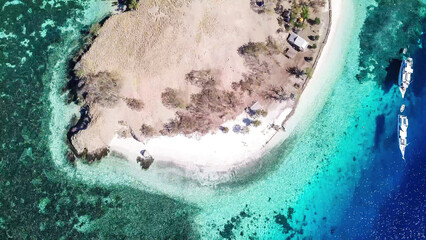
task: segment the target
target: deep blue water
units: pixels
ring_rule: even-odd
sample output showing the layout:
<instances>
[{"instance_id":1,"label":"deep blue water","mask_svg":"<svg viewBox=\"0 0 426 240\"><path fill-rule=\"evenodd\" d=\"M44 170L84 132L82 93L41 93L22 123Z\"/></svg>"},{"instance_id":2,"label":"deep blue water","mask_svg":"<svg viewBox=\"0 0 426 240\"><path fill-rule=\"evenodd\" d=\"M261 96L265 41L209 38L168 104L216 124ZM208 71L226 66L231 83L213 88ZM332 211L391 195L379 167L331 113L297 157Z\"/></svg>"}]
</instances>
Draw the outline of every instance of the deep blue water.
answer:
<instances>
[{"instance_id":1,"label":"deep blue water","mask_svg":"<svg viewBox=\"0 0 426 240\"><path fill-rule=\"evenodd\" d=\"M366 172L362 178L357 190L356 196L350 208L348 218L343 222L348 223L345 228L349 230L356 231L361 226L370 224L374 227L369 231L362 234L368 238L381 239L425 239L426 195L425 196L426 185L426 122L424 118L426 114L426 91L425 87L426 77L426 47L424 43L422 48L417 50L413 56L416 71L413 75L414 82L411 87L412 92L407 96L409 103L406 113L409 117L409 134L410 138L406 163L400 164L401 159L397 152L389 151L389 148L394 148L394 141L396 134L392 134L388 145L381 151L377 153L373 162L380 163L372 167L372 171ZM362 221L360 211L369 215L368 204L379 206L379 210L370 221ZM426 38L423 34L423 44ZM385 160L389 164L382 164ZM372 193L371 189L377 190ZM389 194L388 189L392 189Z\"/></svg>"},{"instance_id":2,"label":"deep blue water","mask_svg":"<svg viewBox=\"0 0 426 240\"><path fill-rule=\"evenodd\" d=\"M409 145L407 150L405 163L401 158L400 154L396 147L397 129L387 136L383 136L385 127L394 127L384 125L384 115L379 116L376 120L377 124L376 137L381 144L375 151L370 168L364 170L349 207L339 227L340 231L335 234L352 238L373 239L425 239L426 197L426 123L425 119L426 113L426 91L425 87L426 79L426 38L424 34L420 41L424 47L415 50L413 57L416 71L413 75L414 81L410 87L410 92L406 98L408 103L405 113L409 118Z\"/></svg>"}]
</instances>

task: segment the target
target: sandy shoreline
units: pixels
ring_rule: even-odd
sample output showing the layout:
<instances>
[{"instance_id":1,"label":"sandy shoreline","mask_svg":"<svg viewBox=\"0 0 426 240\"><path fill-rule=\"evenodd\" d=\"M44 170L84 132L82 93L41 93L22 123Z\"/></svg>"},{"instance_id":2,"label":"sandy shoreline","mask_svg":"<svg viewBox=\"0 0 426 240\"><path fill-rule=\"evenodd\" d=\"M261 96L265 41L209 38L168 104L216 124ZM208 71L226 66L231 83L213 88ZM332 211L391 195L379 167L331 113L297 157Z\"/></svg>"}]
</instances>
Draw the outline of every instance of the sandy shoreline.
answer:
<instances>
[{"instance_id":1,"label":"sandy shoreline","mask_svg":"<svg viewBox=\"0 0 426 240\"><path fill-rule=\"evenodd\" d=\"M241 113L235 120L225 122L222 126L226 127L230 129L228 133L219 132L209 133L203 136L199 135L194 135L191 137L180 135L173 137L163 136L150 139L144 143L131 138L119 138L116 135L109 145L111 150L121 153L128 159L134 160L140 155L140 150L147 150L156 162L170 162L184 168L205 170L224 171L244 164L250 159L257 159L263 154L262 150L266 144L277 132L275 129L270 127L273 124L280 125L291 111L292 107L286 107L291 103L290 101L277 104L274 111L269 113L268 116L257 118L262 122L260 126L256 127L250 127L250 132L246 134L233 132L233 127L236 125L244 126L243 120L248 118L248 113Z\"/></svg>"},{"instance_id":2,"label":"sandy shoreline","mask_svg":"<svg viewBox=\"0 0 426 240\"><path fill-rule=\"evenodd\" d=\"M136 158L141 155L139 151L146 150L155 159L153 167L158 164L163 166L169 164L191 171L202 172L222 172L245 166L265 154L278 144L283 142L293 131L299 122L303 120L304 112L308 111L307 103L312 102L317 95L315 91L322 91L321 80L327 71L323 68L332 62L333 57L330 53L335 42L339 19L341 15L343 5L342 1L333 0L331 8L333 13L327 42L323 48L313 76L307 85L297 104L297 108L293 108L296 104L292 100L288 100L281 103L275 103L267 109L269 113L266 117L260 117L261 125L257 127L250 126L250 132L245 134L233 132L233 128L236 124L244 126L243 120L249 116L246 112L241 114L235 119L226 122L222 125L230 128L228 133L217 132L207 134L203 136L195 135L188 137L181 135L173 137L163 136L150 139L145 142L140 142L132 138L120 138L115 136L109 145L110 150L119 153L137 165ZM280 126L285 121L285 131L271 128L271 123Z\"/></svg>"}]
</instances>

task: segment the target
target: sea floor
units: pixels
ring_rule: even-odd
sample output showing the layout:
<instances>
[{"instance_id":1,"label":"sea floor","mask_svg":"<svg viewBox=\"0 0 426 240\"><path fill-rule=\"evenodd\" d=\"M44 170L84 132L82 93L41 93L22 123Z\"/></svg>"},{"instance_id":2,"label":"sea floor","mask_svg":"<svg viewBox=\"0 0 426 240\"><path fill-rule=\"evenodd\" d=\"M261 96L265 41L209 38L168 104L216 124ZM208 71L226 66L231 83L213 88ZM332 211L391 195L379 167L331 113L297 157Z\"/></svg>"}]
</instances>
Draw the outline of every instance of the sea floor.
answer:
<instances>
[{"instance_id":1,"label":"sea floor","mask_svg":"<svg viewBox=\"0 0 426 240\"><path fill-rule=\"evenodd\" d=\"M426 53L424 49L425 5L419 1L369 0L345 2L348 6L345 19L347 28L341 35L338 72L329 72L330 89L318 98L320 104L306 117L310 119L299 128L293 136L260 161L259 168L250 171L250 177L238 178L238 172L229 175L233 181L224 184L213 184L188 180L171 171L144 172L123 160L111 158L96 164L71 166L65 160L66 146L64 137L71 117L78 112L77 106L66 104L66 94L62 90L67 80L68 61L81 44L81 40L90 25L110 14L111 6L109 1L0 1L0 101L2 126L0 158L0 238L21 238L87 239L91 238L164 239L304 239L423 239L425 230L425 143L426 125L423 118L426 114L425 99ZM414 61L414 81L403 101L395 84L394 72L399 66L393 62L401 58L398 50L406 46ZM396 137L397 115L402 102L406 105L406 111L410 124L408 132L409 140L405 161L401 159Z\"/></svg>"}]
</instances>

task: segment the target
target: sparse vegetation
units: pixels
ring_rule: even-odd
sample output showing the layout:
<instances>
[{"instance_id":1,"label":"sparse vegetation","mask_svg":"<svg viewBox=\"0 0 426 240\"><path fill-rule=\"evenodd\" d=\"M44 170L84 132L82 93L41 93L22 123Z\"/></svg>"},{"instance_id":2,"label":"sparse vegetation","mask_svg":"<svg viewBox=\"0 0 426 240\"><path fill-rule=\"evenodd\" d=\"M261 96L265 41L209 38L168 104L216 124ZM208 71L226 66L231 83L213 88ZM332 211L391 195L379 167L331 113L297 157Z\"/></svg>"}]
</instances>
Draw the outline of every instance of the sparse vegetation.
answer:
<instances>
[{"instance_id":1,"label":"sparse vegetation","mask_svg":"<svg viewBox=\"0 0 426 240\"><path fill-rule=\"evenodd\" d=\"M312 44L311 48L314 49L318 48L317 47L317 44L315 43L313 44Z\"/></svg>"},{"instance_id":2,"label":"sparse vegetation","mask_svg":"<svg viewBox=\"0 0 426 240\"><path fill-rule=\"evenodd\" d=\"M124 100L129 108L136 111L141 111L143 109L144 105L144 103L140 100L132 98L126 98L122 99Z\"/></svg>"},{"instance_id":3,"label":"sparse vegetation","mask_svg":"<svg viewBox=\"0 0 426 240\"><path fill-rule=\"evenodd\" d=\"M93 36L98 36L100 28L101 28L101 25L98 23L96 23L92 25L89 31L89 33Z\"/></svg>"},{"instance_id":4,"label":"sparse vegetation","mask_svg":"<svg viewBox=\"0 0 426 240\"><path fill-rule=\"evenodd\" d=\"M88 104L98 104L102 106L109 107L113 106L120 100L119 91L121 86L117 78L110 74L111 73L102 72L96 75L91 75L85 76L84 81L85 79L85 84L82 91Z\"/></svg>"},{"instance_id":5,"label":"sparse vegetation","mask_svg":"<svg viewBox=\"0 0 426 240\"><path fill-rule=\"evenodd\" d=\"M252 123L253 126L256 127L260 126L261 125L261 121L257 120L254 120Z\"/></svg>"},{"instance_id":6,"label":"sparse vegetation","mask_svg":"<svg viewBox=\"0 0 426 240\"><path fill-rule=\"evenodd\" d=\"M142 124L141 128L140 129L141 134L147 137L153 136L154 132L154 131L153 127L150 126L146 124Z\"/></svg>"},{"instance_id":7,"label":"sparse vegetation","mask_svg":"<svg viewBox=\"0 0 426 240\"><path fill-rule=\"evenodd\" d=\"M171 88L166 88L164 92L161 95L161 97L163 105L169 108L182 108L184 105L183 101L178 97L177 91Z\"/></svg>"}]
</instances>

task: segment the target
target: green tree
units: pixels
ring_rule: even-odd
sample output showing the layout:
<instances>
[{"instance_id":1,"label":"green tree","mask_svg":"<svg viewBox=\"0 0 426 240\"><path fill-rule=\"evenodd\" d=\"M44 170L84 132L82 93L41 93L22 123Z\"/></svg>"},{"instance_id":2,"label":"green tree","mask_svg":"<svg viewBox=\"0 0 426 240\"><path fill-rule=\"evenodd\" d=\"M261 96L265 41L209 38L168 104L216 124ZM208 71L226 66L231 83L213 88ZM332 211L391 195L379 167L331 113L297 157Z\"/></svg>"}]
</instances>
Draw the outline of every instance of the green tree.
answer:
<instances>
[{"instance_id":1,"label":"green tree","mask_svg":"<svg viewBox=\"0 0 426 240\"><path fill-rule=\"evenodd\" d=\"M254 127L257 127L261 125L261 121L257 120L254 120L252 123Z\"/></svg>"},{"instance_id":2,"label":"green tree","mask_svg":"<svg viewBox=\"0 0 426 240\"><path fill-rule=\"evenodd\" d=\"M309 19L310 15L309 11L309 7L307 6L303 6L302 8L301 17L304 19Z\"/></svg>"},{"instance_id":3,"label":"green tree","mask_svg":"<svg viewBox=\"0 0 426 240\"><path fill-rule=\"evenodd\" d=\"M260 110L256 110L256 115L259 115L263 117L266 117L268 113L267 111L263 109L258 109Z\"/></svg>"},{"instance_id":4,"label":"green tree","mask_svg":"<svg viewBox=\"0 0 426 240\"><path fill-rule=\"evenodd\" d=\"M305 71L306 75L308 79L312 78L313 73L313 69L311 68L306 68Z\"/></svg>"},{"instance_id":5,"label":"green tree","mask_svg":"<svg viewBox=\"0 0 426 240\"><path fill-rule=\"evenodd\" d=\"M304 22L303 22L299 20L297 20L294 24L295 27L303 29L305 28L305 26Z\"/></svg>"},{"instance_id":6,"label":"green tree","mask_svg":"<svg viewBox=\"0 0 426 240\"><path fill-rule=\"evenodd\" d=\"M128 6L130 10L136 10L138 8L138 4L137 0L129 0L128 2Z\"/></svg>"},{"instance_id":7,"label":"green tree","mask_svg":"<svg viewBox=\"0 0 426 240\"><path fill-rule=\"evenodd\" d=\"M315 24L319 25L321 23L320 18L316 17L314 21L315 21Z\"/></svg>"}]
</instances>

